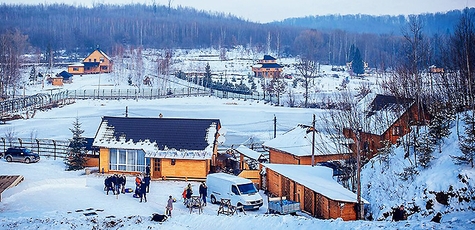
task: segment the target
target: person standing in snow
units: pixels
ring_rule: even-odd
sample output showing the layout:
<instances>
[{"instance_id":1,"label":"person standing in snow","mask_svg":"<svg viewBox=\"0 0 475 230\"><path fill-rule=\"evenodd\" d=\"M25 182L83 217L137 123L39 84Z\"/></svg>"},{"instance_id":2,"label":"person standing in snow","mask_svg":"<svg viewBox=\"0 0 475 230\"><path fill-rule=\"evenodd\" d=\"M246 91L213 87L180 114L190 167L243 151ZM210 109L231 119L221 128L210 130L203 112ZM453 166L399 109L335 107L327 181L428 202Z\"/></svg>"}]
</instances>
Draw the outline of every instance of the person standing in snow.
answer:
<instances>
[{"instance_id":1,"label":"person standing in snow","mask_svg":"<svg viewBox=\"0 0 475 230\"><path fill-rule=\"evenodd\" d=\"M171 195L170 195L168 200L167 202L166 211L166 215L170 217L172 216L173 204L174 201Z\"/></svg>"},{"instance_id":2,"label":"person standing in snow","mask_svg":"<svg viewBox=\"0 0 475 230\"><path fill-rule=\"evenodd\" d=\"M204 206L206 206L207 189L207 186L205 182L203 182L200 184L199 191L200 197L202 201Z\"/></svg>"},{"instance_id":3,"label":"person standing in snow","mask_svg":"<svg viewBox=\"0 0 475 230\"><path fill-rule=\"evenodd\" d=\"M151 179L149 174L148 174L144 176L143 181L144 183L146 188L146 192L149 193L149 187Z\"/></svg>"},{"instance_id":4,"label":"person standing in snow","mask_svg":"<svg viewBox=\"0 0 475 230\"><path fill-rule=\"evenodd\" d=\"M123 175L121 177L121 185L122 191L121 191L124 195L125 191L126 181L126 177L127 176Z\"/></svg>"},{"instance_id":5,"label":"person standing in snow","mask_svg":"<svg viewBox=\"0 0 475 230\"><path fill-rule=\"evenodd\" d=\"M192 190L192 186L191 183L189 183L183 192L183 195L182 193L184 200L185 207L186 206L188 206L188 203L191 198L192 194L193 194Z\"/></svg>"},{"instance_id":6,"label":"person standing in snow","mask_svg":"<svg viewBox=\"0 0 475 230\"><path fill-rule=\"evenodd\" d=\"M142 181L140 185L140 202L147 202L146 191L146 186L144 181Z\"/></svg>"}]
</instances>

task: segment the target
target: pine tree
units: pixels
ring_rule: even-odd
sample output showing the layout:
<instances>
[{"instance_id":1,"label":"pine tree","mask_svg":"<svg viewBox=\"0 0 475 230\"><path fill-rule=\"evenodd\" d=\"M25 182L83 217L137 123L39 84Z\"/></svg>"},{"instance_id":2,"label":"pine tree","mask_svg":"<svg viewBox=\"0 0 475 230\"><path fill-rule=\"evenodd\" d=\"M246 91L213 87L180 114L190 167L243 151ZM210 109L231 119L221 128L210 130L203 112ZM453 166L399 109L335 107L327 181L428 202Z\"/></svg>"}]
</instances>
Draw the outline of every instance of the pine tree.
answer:
<instances>
[{"instance_id":1,"label":"pine tree","mask_svg":"<svg viewBox=\"0 0 475 230\"><path fill-rule=\"evenodd\" d=\"M452 156L452 157L455 161L456 164L470 164L473 169L474 164L475 152L475 118L473 112L470 116L470 114L466 114L464 118L465 126L465 132L464 130L465 135L461 138L460 145L460 149L462 153L462 156Z\"/></svg>"},{"instance_id":2,"label":"pine tree","mask_svg":"<svg viewBox=\"0 0 475 230\"><path fill-rule=\"evenodd\" d=\"M364 65L363 60L361 56L360 52L358 48L356 48L352 61L352 67L353 73L354 73L358 76L359 74L363 74L364 72Z\"/></svg>"},{"instance_id":3,"label":"pine tree","mask_svg":"<svg viewBox=\"0 0 475 230\"><path fill-rule=\"evenodd\" d=\"M71 133L72 131L73 136L71 140L70 141L69 151L69 155L65 160L66 166L67 164L67 171L84 169L85 168L86 158L85 143L85 139L81 136L84 132L85 131L81 129L81 123L79 123L79 118L76 118L75 122L73 124L73 128L70 128Z\"/></svg>"},{"instance_id":4,"label":"pine tree","mask_svg":"<svg viewBox=\"0 0 475 230\"><path fill-rule=\"evenodd\" d=\"M434 147L435 143L435 139L431 137L428 133L423 133L417 140L416 138L416 142L414 145L414 150L416 151L417 159L419 163L419 165L423 167L424 168L428 168L432 159L434 158L433 155Z\"/></svg>"},{"instance_id":5,"label":"pine tree","mask_svg":"<svg viewBox=\"0 0 475 230\"><path fill-rule=\"evenodd\" d=\"M212 79L211 75L212 77L211 69L209 64L208 62L205 68L205 74L203 80L203 86L206 87L211 87L212 83Z\"/></svg>"},{"instance_id":6,"label":"pine tree","mask_svg":"<svg viewBox=\"0 0 475 230\"><path fill-rule=\"evenodd\" d=\"M455 118L455 113L452 109L445 106L439 103L435 103L431 112L432 116L429 125L429 129L428 134L435 144L439 145L439 152L441 152L441 145L444 138L450 136L450 124Z\"/></svg>"}]
</instances>

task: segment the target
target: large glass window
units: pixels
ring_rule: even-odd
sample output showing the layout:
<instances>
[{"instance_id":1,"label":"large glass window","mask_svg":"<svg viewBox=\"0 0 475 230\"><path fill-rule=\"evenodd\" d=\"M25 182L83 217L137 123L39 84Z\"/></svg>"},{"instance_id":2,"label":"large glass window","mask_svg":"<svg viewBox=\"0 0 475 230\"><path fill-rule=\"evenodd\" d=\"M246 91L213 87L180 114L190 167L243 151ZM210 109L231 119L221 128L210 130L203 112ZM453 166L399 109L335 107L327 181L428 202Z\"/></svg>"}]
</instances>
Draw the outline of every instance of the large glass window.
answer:
<instances>
[{"instance_id":1,"label":"large glass window","mask_svg":"<svg viewBox=\"0 0 475 230\"><path fill-rule=\"evenodd\" d=\"M110 170L130 171L133 172L145 172L145 153L143 150L125 149L110 149Z\"/></svg>"}]
</instances>

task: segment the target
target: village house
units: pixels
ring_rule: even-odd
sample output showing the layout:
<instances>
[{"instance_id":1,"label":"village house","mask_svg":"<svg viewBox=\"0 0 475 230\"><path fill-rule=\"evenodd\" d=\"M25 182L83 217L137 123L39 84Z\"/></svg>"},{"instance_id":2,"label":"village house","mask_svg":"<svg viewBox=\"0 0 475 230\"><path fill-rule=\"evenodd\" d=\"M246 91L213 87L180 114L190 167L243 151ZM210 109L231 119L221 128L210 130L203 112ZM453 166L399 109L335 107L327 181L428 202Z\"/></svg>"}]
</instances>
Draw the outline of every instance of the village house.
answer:
<instances>
[{"instance_id":1,"label":"village house","mask_svg":"<svg viewBox=\"0 0 475 230\"><path fill-rule=\"evenodd\" d=\"M347 160L352 152L345 143L346 139L336 139L316 131L313 136L314 128L306 125L298 125L298 126L283 134L263 143L263 147L269 151L269 162L276 164L312 165L312 156L313 154L314 164L324 162Z\"/></svg>"},{"instance_id":2,"label":"village house","mask_svg":"<svg viewBox=\"0 0 475 230\"><path fill-rule=\"evenodd\" d=\"M108 73L112 72L113 63L111 58L103 51L98 48L87 56L81 63L77 64L73 64L68 66L68 72L74 75L91 74L104 73Z\"/></svg>"},{"instance_id":3,"label":"village house","mask_svg":"<svg viewBox=\"0 0 475 230\"><path fill-rule=\"evenodd\" d=\"M273 57L269 55L264 55L263 59L258 61L258 64L252 67L252 71L254 72L255 77L263 78L267 78L271 79L280 77L283 70L283 66L277 63L276 59Z\"/></svg>"},{"instance_id":4,"label":"village house","mask_svg":"<svg viewBox=\"0 0 475 230\"><path fill-rule=\"evenodd\" d=\"M350 147L356 153L356 143L358 140L361 152L368 160L375 156L379 149L383 147L385 140L392 144L396 144L399 138L409 133L411 125L423 124L430 119L429 113L421 106L417 106L416 101L413 99L370 93L360 101L356 106L363 110L362 127L345 128L343 131L345 137L353 139L353 143Z\"/></svg>"},{"instance_id":5,"label":"village house","mask_svg":"<svg viewBox=\"0 0 475 230\"><path fill-rule=\"evenodd\" d=\"M357 220L357 213L358 199L356 194L345 188L332 178L332 169L327 167L320 166L277 164L262 164L266 173L262 182L266 187L271 196L284 197L288 200L296 201L300 203L300 210L314 217L322 219L335 219L340 218L344 220ZM369 203L361 197L361 203Z\"/></svg>"},{"instance_id":6,"label":"village house","mask_svg":"<svg viewBox=\"0 0 475 230\"><path fill-rule=\"evenodd\" d=\"M216 159L218 131L221 127L219 119L197 119L175 118L103 117L94 139L94 146L99 147L99 171L106 173L129 173L133 174L145 172L146 166L150 165L152 179L168 179L201 180L205 179Z\"/></svg>"}]
</instances>

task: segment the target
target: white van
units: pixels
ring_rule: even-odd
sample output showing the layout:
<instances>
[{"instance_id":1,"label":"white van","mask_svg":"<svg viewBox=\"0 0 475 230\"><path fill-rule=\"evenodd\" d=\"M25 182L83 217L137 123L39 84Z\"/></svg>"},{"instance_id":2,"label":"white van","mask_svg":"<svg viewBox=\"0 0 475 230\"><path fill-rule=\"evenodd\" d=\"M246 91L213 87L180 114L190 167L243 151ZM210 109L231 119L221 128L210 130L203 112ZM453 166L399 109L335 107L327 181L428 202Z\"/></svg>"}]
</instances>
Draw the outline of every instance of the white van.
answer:
<instances>
[{"instance_id":1,"label":"white van","mask_svg":"<svg viewBox=\"0 0 475 230\"><path fill-rule=\"evenodd\" d=\"M208 198L210 199L211 203L215 204L221 201L221 198L230 199L231 205L236 206L243 206L244 210L259 209L263 204L263 200L261 196L252 181L248 179L224 173L214 173L208 175L206 181L207 186L208 190Z\"/></svg>"}]
</instances>

